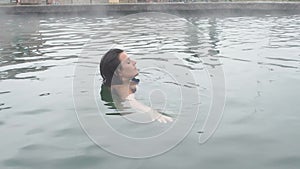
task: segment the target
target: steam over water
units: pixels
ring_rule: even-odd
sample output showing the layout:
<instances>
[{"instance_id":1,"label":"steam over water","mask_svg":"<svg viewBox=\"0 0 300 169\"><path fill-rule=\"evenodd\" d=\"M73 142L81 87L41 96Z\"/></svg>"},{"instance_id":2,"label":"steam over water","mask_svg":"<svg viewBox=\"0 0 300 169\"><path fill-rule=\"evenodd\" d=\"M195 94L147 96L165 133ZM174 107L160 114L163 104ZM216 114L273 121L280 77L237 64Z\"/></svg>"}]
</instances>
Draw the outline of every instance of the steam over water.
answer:
<instances>
[{"instance_id":1,"label":"steam over water","mask_svg":"<svg viewBox=\"0 0 300 169\"><path fill-rule=\"evenodd\" d=\"M148 18L141 18L132 22L126 22L115 30L109 26L118 21L119 16L32 16L23 16L14 15L1 18L0 56L0 168L60 169L75 168L143 168L147 169L160 168L241 168L245 169L262 168L267 169L298 168L300 164L300 137L299 133L300 125L299 105L300 87L300 15L218 16L202 16L196 15L181 15L199 30L196 31L182 22L166 18L159 21L162 26L158 31ZM202 100L198 119L186 139L169 152L153 158L136 160L119 157L102 150L89 139L81 128L74 110L72 87L75 67L84 45L94 36L102 39L103 46L116 43L124 46L130 56L139 62L149 59L150 54L159 54L174 53L184 62L174 66L182 67L195 73L200 90L200 95L207 99ZM212 68L222 66L225 75L226 89L226 102L223 119L214 136L205 144L198 144L199 131L203 124L206 115L200 111L209 109L210 85L202 79L202 74L206 74L205 66ZM114 36L114 31L125 31L120 37ZM127 28L134 26L135 30L130 32ZM103 51L108 50L99 45L99 50ZM221 64L217 63L215 59L220 59ZM194 86L180 82L188 87ZM147 131L136 130L143 133Z\"/></svg>"}]
</instances>

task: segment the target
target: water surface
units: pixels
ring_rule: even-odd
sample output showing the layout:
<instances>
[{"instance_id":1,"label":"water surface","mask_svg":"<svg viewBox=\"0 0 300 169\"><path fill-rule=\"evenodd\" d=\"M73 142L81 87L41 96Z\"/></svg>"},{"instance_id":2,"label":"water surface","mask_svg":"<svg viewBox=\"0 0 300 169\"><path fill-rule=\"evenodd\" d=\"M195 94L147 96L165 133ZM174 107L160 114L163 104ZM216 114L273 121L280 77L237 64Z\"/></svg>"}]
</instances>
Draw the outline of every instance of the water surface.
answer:
<instances>
[{"instance_id":1,"label":"water surface","mask_svg":"<svg viewBox=\"0 0 300 169\"><path fill-rule=\"evenodd\" d=\"M199 28L198 34L182 22L166 18L161 20L159 29L149 23L154 22L145 18L119 24L118 30L108 26L118 21L119 16L29 16L25 19L19 16L9 16L1 18L0 53L0 119L1 147L0 164L1 168L169 168L268 168L298 168L300 156L299 146L300 136L298 131L300 127L299 104L300 32L300 15L291 15L210 16L191 15L181 16ZM153 55L175 53L183 62L174 66L186 68L196 74L198 85L203 98L198 118L190 133L183 142L165 154L152 158L139 160L127 159L110 154L98 147L88 138L78 122L73 103L72 86L75 66L85 45L93 37L102 37L100 41L104 46L116 43L125 47L131 56L142 64ZM207 81L205 67L213 67L223 66L226 82L226 104L222 121L214 136L206 144L198 144L199 131L202 127L209 104L211 90ZM125 29L134 25L136 29L132 31ZM152 87L146 83L142 86L146 89ZM137 129L139 135L146 132L141 129ZM99 47L99 51L105 51L106 47ZM220 58L221 64L216 61Z\"/></svg>"}]
</instances>

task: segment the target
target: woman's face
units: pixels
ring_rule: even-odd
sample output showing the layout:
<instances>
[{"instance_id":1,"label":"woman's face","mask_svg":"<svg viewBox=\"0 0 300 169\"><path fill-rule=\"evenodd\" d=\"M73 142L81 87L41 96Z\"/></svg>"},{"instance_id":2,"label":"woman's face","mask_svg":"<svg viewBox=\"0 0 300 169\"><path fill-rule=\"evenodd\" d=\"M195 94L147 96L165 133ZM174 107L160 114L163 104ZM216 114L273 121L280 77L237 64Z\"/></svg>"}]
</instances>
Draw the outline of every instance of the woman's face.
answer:
<instances>
[{"instance_id":1,"label":"woman's face","mask_svg":"<svg viewBox=\"0 0 300 169\"><path fill-rule=\"evenodd\" d=\"M119 72L118 72L120 77L125 80L131 79L138 75L138 70L135 65L136 65L136 61L133 60L129 58L127 54L124 52L122 52L121 54L120 52L119 59L121 63L120 62L120 67Z\"/></svg>"}]
</instances>

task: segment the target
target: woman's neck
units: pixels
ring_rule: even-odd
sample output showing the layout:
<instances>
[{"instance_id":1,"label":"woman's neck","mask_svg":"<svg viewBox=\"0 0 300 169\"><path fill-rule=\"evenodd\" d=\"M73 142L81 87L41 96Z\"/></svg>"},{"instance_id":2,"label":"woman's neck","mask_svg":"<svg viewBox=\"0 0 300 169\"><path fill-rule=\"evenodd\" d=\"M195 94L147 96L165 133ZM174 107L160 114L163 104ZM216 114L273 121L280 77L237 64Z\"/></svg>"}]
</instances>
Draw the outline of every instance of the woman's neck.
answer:
<instances>
[{"instance_id":1,"label":"woman's neck","mask_svg":"<svg viewBox=\"0 0 300 169\"><path fill-rule=\"evenodd\" d=\"M130 81L129 83L125 83L118 85L112 85L111 87L114 92L116 92L116 93L121 100L127 99L126 98L127 96L133 93L132 92L132 91L130 87Z\"/></svg>"}]
</instances>

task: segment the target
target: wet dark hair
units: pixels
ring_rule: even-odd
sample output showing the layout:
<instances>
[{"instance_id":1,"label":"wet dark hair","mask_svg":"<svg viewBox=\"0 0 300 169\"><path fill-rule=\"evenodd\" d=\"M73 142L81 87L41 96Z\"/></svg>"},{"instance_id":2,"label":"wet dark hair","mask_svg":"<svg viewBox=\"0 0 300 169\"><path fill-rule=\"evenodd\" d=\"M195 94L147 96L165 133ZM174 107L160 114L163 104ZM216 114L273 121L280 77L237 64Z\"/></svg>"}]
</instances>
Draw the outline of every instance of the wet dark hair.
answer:
<instances>
[{"instance_id":1,"label":"wet dark hair","mask_svg":"<svg viewBox=\"0 0 300 169\"><path fill-rule=\"evenodd\" d=\"M110 109L116 109L116 107L114 103L114 100L113 100L110 87L106 86L103 84L102 84L100 92L101 100L104 101L104 105L105 105Z\"/></svg>"},{"instance_id":2,"label":"wet dark hair","mask_svg":"<svg viewBox=\"0 0 300 169\"><path fill-rule=\"evenodd\" d=\"M112 78L114 77L114 73L118 67L121 62L120 63L119 57L120 53L124 52L123 50L119 49L110 49L102 58L100 64L100 72L103 79L103 84L110 87L112 83Z\"/></svg>"}]
</instances>

